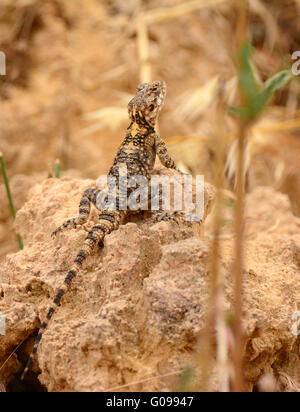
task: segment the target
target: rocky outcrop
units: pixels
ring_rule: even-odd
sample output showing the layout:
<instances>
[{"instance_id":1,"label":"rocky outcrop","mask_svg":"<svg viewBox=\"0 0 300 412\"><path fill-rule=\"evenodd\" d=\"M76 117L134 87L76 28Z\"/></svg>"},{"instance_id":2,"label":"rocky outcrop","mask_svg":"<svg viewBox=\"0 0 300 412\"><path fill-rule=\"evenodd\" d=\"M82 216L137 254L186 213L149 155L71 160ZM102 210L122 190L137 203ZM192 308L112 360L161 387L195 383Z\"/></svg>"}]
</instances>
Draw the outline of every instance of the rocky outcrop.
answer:
<instances>
[{"instance_id":1,"label":"rocky outcrop","mask_svg":"<svg viewBox=\"0 0 300 412\"><path fill-rule=\"evenodd\" d=\"M38 379L48 391L107 391L112 390L169 391L177 388L181 368L187 364L197 370L194 349L197 338L204 326L209 286L210 267L209 263L210 237L199 233L197 224L183 222L178 225L166 222L153 223L150 219L134 219L107 236L103 247L88 259L49 325L40 344L33 370L40 373ZM267 373L281 379L282 390L288 390L289 385L284 386L284 376L288 376L297 385L296 377L299 372L297 338L292 331L292 316L297 310L299 295L299 220L292 215L287 197L269 188L257 188L247 199L246 220L247 224L246 257L244 276L244 328L246 336L246 373L248 389L252 389L262 375ZM8 256L0 269L0 311L6 315L6 335L0 337L0 366L4 363L18 344L23 343L5 364L0 373L0 382L6 386L23 366L33 343L33 338L48 308L50 301L68 270L86 234L83 228L62 233L55 239L51 239L50 233L67 218L77 215L77 207L82 191L91 185L92 181L64 178L46 180L31 190L30 199L17 214L16 226L25 243L25 250ZM230 309L232 304L232 286L233 238L229 236L222 241L222 268L224 272L226 308ZM205 189L206 215L214 195L214 189L208 184ZM93 209L89 226L95 221L97 214Z\"/></svg>"}]
</instances>

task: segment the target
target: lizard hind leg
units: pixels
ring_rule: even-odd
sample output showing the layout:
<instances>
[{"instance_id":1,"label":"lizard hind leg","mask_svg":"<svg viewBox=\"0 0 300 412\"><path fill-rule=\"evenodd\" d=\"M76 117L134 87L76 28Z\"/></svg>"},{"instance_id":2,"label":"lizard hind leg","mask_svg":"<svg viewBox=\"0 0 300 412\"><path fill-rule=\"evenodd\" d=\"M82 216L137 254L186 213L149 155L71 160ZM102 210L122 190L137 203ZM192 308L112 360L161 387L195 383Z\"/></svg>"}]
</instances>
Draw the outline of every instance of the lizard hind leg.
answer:
<instances>
[{"instance_id":1,"label":"lizard hind leg","mask_svg":"<svg viewBox=\"0 0 300 412\"><path fill-rule=\"evenodd\" d=\"M53 238L58 233L65 230L75 228L80 225L82 225L86 223L88 219L90 212L91 203L95 204L96 202L97 189L93 188L89 188L83 193L79 206L79 215L75 218L69 219L66 221L54 231L51 235Z\"/></svg>"}]
</instances>

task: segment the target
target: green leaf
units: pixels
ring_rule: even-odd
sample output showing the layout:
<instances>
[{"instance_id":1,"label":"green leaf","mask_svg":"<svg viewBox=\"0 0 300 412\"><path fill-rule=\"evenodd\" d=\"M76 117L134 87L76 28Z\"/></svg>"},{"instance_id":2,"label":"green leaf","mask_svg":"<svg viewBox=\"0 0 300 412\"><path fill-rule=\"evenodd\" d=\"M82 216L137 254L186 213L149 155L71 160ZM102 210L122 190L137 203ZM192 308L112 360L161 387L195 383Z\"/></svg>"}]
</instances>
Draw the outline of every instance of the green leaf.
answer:
<instances>
[{"instance_id":1,"label":"green leaf","mask_svg":"<svg viewBox=\"0 0 300 412\"><path fill-rule=\"evenodd\" d=\"M236 117L242 117L243 115L243 108L236 106L231 106L231 105L227 107L227 110L230 115Z\"/></svg>"},{"instance_id":2,"label":"green leaf","mask_svg":"<svg viewBox=\"0 0 300 412\"><path fill-rule=\"evenodd\" d=\"M291 78L291 74L288 70L284 70L284 71L279 72L274 75L265 82L260 96L262 105L265 106L277 90L281 88L286 85Z\"/></svg>"},{"instance_id":3,"label":"green leaf","mask_svg":"<svg viewBox=\"0 0 300 412\"><path fill-rule=\"evenodd\" d=\"M240 118L247 119L249 118L249 115L247 107L244 107L232 106L231 105L227 107L227 110L228 112L231 116Z\"/></svg>"},{"instance_id":4,"label":"green leaf","mask_svg":"<svg viewBox=\"0 0 300 412\"><path fill-rule=\"evenodd\" d=\"M292 77L289 71L282 71L269 78L262 86L256 79L255 72L255 68L253 65L251 57L252 52L250 42L245 42L239 53L240 66L239 75L239 83L245 105L241 107L231 106L228 107L228 111L230 115L241 118L247 121L251 121L258 117L267 105L271 98L277 90L287 84L287 83Z\"/></svg>"},{"instance_id":5,"label":"green leaf","mask_svg":"<svg viewBox=\"0 0 300 412\"><path fill-rule=\"evenodd\" d=\"M239 76L240 86L244 95L246 102L251 103L256 97L259 92L259 85L255 78L253 64L251 60L251 56L252 52L250 43L246 42L242 47L239 54L240 66L240 71Z\"/></svg>"}]
</instances>

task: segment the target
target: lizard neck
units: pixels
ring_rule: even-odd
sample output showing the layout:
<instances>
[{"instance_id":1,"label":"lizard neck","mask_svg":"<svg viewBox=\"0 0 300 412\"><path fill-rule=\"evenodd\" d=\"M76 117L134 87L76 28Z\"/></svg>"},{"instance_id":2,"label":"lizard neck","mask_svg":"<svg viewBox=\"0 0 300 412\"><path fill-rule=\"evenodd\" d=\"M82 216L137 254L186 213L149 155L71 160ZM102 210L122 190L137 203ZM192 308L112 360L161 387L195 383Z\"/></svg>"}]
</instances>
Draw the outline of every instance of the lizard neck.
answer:
<instances>
[{"instance_id":1,"label":"lizard neck","mask_svg":"<svg viewBox=\"0 0 300 412\"><path fill-rule=\"evenodd\" d=\"M131 136L134 137L137 135L146 135L150 133L155 131L154 127L150 125L146 122L141 123L134 120L133 119L130 125L129 124L128 130Z\"/></svg>"}]
</instances>

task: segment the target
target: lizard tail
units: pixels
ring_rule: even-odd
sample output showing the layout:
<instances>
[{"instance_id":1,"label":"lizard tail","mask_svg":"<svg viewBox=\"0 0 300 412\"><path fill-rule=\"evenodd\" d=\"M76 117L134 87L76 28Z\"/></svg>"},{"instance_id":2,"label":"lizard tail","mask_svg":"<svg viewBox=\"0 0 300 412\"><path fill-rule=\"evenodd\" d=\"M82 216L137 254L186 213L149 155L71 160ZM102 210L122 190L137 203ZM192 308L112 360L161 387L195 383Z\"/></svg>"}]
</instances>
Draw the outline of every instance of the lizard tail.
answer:
<instances>
[{"instance_id":1,"label":"lizard tail","mask_svg":"<svg viewBox=\"0 0 300 412\"><path fill-rule=\"evenodd\" d=\"M44 332L57 307L58 307L63 296L69 288L73 279L77 274L86 258L90 255L97 244L101 244L103 242L105 235L118 228L120 223L120 214L116 214L115 212L104 212L100 213L98 222L91 230L86 238L82 248L77 255L77 256L72 267L65 278L63 283L59 289L49 309L45 319L42 324L36 337L32 351L21 377L22 381L33 363L33 358L37 351L38 346L42 338Z\"/></svg>"},{"instance_id":2,"label":"lizard tail","mask_svg":"<svg viewBox=\"0 0 300 412\"><path fill-rule=\"evenodd\" d=\"M32 364L34 355L36 354L38 346L42 338L44 332L57 307L60 303L62 297L68 288L73 278L75 277L79 270L79 265L75 263L71 269L68 273L63 283L59 289L49 309L45 319L42 324L36 337L32 351L24 370L21 376L21 380L23 380L26 374L30 368ZM78 254L76 259L78 258L79 254Z\"/></svg>"}]
</instances>

